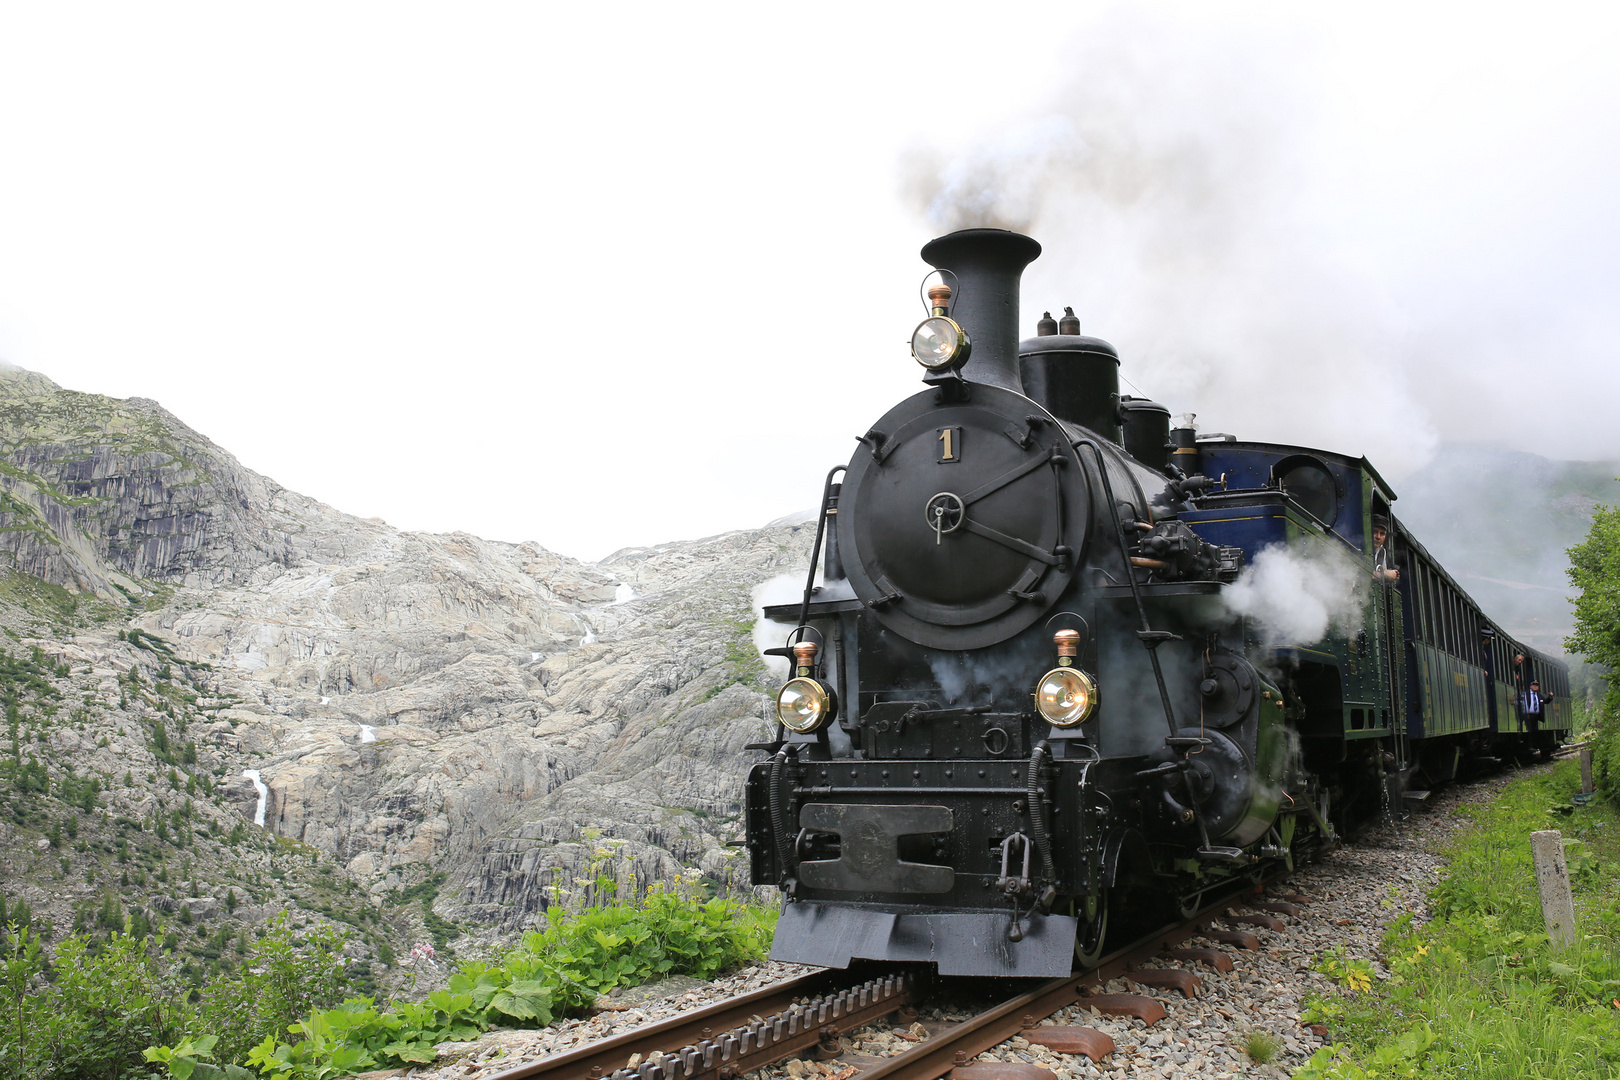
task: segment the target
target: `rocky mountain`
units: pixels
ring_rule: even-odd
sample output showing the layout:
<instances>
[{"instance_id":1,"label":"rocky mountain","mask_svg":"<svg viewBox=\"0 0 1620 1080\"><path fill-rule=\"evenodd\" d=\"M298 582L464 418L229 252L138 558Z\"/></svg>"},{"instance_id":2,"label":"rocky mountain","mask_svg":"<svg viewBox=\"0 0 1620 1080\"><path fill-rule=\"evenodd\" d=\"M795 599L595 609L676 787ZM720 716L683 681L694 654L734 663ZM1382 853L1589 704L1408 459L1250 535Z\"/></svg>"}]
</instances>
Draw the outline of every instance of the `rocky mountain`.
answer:
<instances>
[{"instance_id":1,"label":"rocky mountain","mask_svg":"<svg viewBox=\"0 0 1620 1080\"><path fill-rule=\"evenodd\" d=\"M48 776L44 797L14 790L4 846L7 889L64 929L116 889L122 907L162 924L180 901L241 892L247 914L289 904L362 927L376 956L463 928L477 938L507 934L530 924L546 905L606 881L705 880L715 889L746 886L736 849L748 743L767 735L768 678L751 638L756 585L807 565L810 531L797 523L620 553L590 565L529 545L406 532L339 513L256 474L151 401L72 393L28 372L0 374L0 547L14 567L0 588L0 622L71 710L26 703L13 739L13 774L35 760ZM64 780L100 787L82 839L62 842ZM182 847L155 832L183 812Z\"/></svg>"}]
</instances>

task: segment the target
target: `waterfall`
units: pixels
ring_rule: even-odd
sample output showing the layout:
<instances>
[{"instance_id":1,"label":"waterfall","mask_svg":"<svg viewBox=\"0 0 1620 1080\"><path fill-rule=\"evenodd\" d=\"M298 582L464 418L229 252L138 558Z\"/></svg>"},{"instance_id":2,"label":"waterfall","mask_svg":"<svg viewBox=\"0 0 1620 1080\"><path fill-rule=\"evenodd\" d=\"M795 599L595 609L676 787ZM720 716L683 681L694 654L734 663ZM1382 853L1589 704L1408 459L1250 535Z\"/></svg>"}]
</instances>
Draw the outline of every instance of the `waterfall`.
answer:
<instances>
[{"instance_id":1,"label":"waterfall","mask_svg":"<svg viewBox=\"0 0 1620 1080\"><path fill-rule=\"evenodd\" d=\"M265 816L267 801L268 789L261 779L259 771L254 769L244 770L243 775L252 781L258 794L258 801L255 813L254 824L263 827L265 823Z\"/></svg>"}]
</instances>

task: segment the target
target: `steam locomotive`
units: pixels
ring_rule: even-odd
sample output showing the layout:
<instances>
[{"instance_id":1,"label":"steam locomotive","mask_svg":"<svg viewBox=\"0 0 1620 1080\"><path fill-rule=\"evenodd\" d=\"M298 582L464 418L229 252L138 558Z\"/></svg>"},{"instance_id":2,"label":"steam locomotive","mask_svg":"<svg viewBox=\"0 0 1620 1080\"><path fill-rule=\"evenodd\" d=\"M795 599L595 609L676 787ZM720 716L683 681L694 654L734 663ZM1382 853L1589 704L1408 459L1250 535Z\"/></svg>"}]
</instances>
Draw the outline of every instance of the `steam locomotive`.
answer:
<instances>
[{"instance_id":1,"label":"steam locomotive","mask_svg":"<svg viewBox=\"0 0 1620 1080\"><path fill-rule=\"evenodd\" d=\"M1317 853L1354 822L1394 811L1481 757L1546 750L1569 728L1566 668L1494 624L1390 512L1396 494L1365 458L1174 428L1164 405L1119 394L1119 355L1106 341L1081 334L1077 318L1040 319L1035 337L1018 341L1020 274L1042 249L1027 235L974 228L926 244L928 314L911 339L925 389L893 407L860 438L852 460L828 474L805 597L765 613L793 628L779 649L794 670L776 699L779 729L748 776L746 837L754 883L779 886L785 899L772 957L839 968L859 958L933 963L942 974L1055 978L1100 957L1123 922L1173 906L1192 910L1207 893ZM1283 552L1354 575L1356 607L1316 642L1280 642L1229 601L1246 568ZM1540 732L1527 730L1516 703L1533 678L1551 698Z\"/></svg>"}]
</instances>

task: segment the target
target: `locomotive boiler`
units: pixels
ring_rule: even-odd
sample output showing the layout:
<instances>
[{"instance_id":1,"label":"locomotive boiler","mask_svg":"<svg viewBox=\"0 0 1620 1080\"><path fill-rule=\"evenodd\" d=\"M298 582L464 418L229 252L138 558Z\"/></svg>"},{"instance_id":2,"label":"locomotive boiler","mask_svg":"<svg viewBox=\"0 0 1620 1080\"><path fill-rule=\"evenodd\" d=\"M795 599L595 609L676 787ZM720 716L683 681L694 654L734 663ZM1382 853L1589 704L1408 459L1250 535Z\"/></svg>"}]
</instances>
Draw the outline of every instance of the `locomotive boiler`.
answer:
<instances>
[{"instance_id":1,"label":"locomotive boiler","mask_svg":"<svg viewBox=\"0 0 1620 1080\"><path fill-rule=\"evenodd\" d=\"M1196 905L1207 891L1317 851L1358 815L1390 813L1425 784L1451 779L1467 758L1528 744L1510 706L1517 687L1537 676L1561 705L1562 666L1492 624L1388 512L1395 495L1365 459L1172 428L1164 406L1119 394L1119 355L1068 312L1018 341L1020 276L1041 249L1029 236L974 228L926 244L928 312L911 339L924 388L881 416L825 484L811 576L802 601L765 612L793 628L780 649L793 671L777 698L778 734L747 778L747 839L754 883L780 886L784 902L772 957L840 968L859 958L933 963L942 974L1055 977L1101 957L1113 926ZM1245 566L1275 550L1349 567L1366 581L1352 619L1318 641L1277 643L1227 601ZM1548 728L1568 727L1555 707Z\"/></svg>"}]
</instances>

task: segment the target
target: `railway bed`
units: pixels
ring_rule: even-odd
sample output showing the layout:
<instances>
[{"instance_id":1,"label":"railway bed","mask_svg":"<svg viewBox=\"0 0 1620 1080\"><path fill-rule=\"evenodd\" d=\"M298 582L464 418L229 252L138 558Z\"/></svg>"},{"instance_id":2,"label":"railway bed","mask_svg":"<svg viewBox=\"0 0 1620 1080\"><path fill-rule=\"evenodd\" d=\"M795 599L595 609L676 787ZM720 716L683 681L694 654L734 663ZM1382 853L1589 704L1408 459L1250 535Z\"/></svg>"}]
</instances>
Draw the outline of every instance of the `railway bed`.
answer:
<instances>
[{"instance_id":1,"label":"railway bed","mask_svg":"<svg viewBox=\"0 0 1620 1080\"><path fill-rule=\"evenodd\" d=\"M961 995L960 980L928 981L915 971L856 969L846 972L818 972L669 1018L572 1051L499 1071L491 1080L730 1080L784 1060L827 1062L838 1080L930 1080L950 1074L957 1080L1044 1080L1051 1073L1030 1061L972 1064L977 1057L1015 1039L1067 1056L1080 1054L1101 1063L1117 1052L1114 1037L1090 1024L1051 1024L1047 1018L1074 1010L1155 1025L1169 1015L1163 992L1191 1001L1202 995L1203 973L1234 971L1238 962L1230 950L1258 951L1262 946L1257 931L1281 934L1312 900L1298 893L1263 895L1255 885L1234 888L1190 918L1162 927L1113 952L1094 968L1034 985L1007 983L1010 992L987 1007L961 1015L935 1007L926 1023L917 1007ZM862 1052L886 1028L911 1045L898 1053L878 1055ZM981 996L988 987L979 981L964 984ZM1121 980L1129 990L1111 990Z\"/></svg>"},{"instance_id":2,"label":"railway bed","mask_svg":"<svg viewBox=\"0 0 1620 1080\"><path fill-rule=\"evenodd\" d=\"M1223 950L1233 962L1233 971L1215 971L1204 964L1131 957L1124 962L1190 968L1200 981L1196 998L1185 998L1178 990L1134 983L1128 970L1112 971L1107 982L1091 979L1094 990L1105 994L1138 994L1160 1003L1167 1015L1151 1025L1130 1016L1093 1015L1091 998L1080 998L1035 1021L1040 1026L1087 1026L1111 1038L1115 1050L1095 1063L1085 1056L1057 1052L1025 1037L1022 1011L1015 1026L981 1050L962 1050L970 1065L1035 1066L1062 1076L1183 1076L1286 1075L1324 1041L1298 1021L1305 997L1332 985L1310 965L1326 949L1342 943L1352 955L1372 957L1383 924L1409 910L1425 915L1423 896L1433 882L1440 861L1427 850L1455 825L1450 810L1461 801L1490 798L1514 773L1441 791L1398 826L1373 829L1272 888L1269 900L1294 891L1311 898L1294 917L1281 913L1282 931L1239 923L1262 947L1252 951L1193 937L1188 943ZM935 1040L976 1013L944 987L918 1006L917 1018L839 1028L840 1056L820 1061L811 1046L773 1062L736 1060L740 1080L865 1080L922 1075L909 1070L920 1054L897 1066L886 1064L925 1045L911 1041L920 1030ZM506 1032L459 1051L465 1058L410 1072L410 1080L564 1079L546 1067L540 1032ZM688 1023L699 1010L677 998L598 1015L590 1022L611 1037L676 1018ZM1249 1061L1239 1044L1249 1030L1269 1031L1280 1044L1275 1064L1261 1067ZM822 989L789 978L768 986L782 999ZM1014 1068L979 1080L1036 1080L1037 1074ZM958 1080L973 1080L974 1074L957 1064L953 1046L945 1071ZM1228 903L1213 910L1213 921L1230 908L1241 914L1263 914ZM640 1078L647 1051L639 1051L635 1075ZM598 1064L606 1080L615 1068Z\"/></svg>"}]
</instances>

